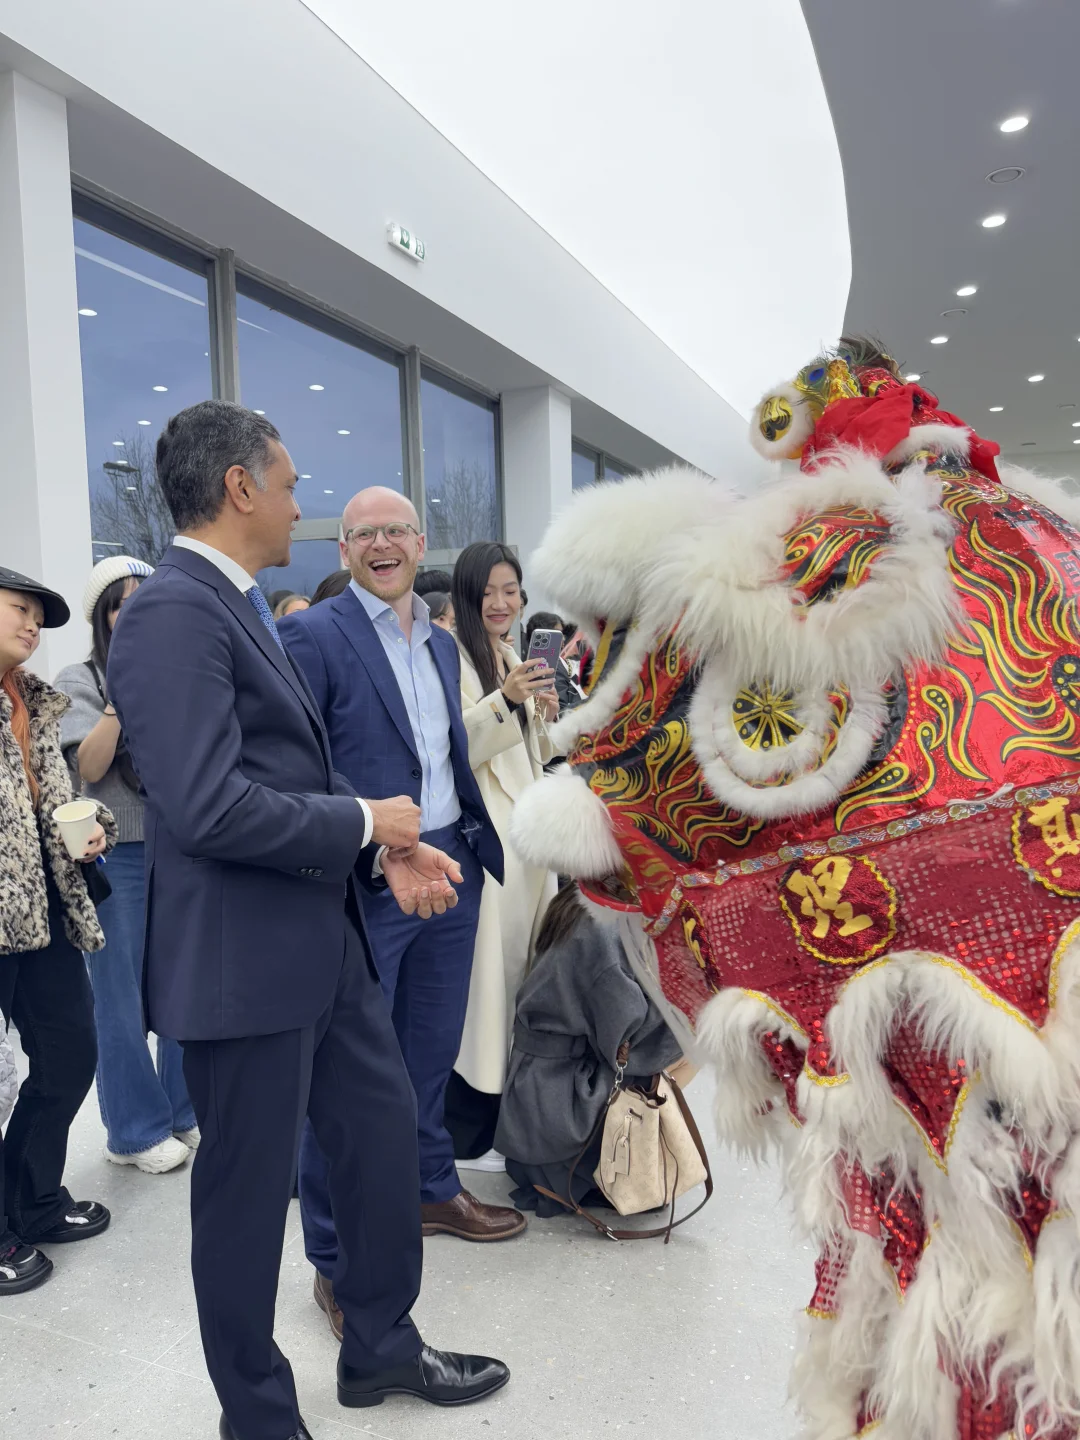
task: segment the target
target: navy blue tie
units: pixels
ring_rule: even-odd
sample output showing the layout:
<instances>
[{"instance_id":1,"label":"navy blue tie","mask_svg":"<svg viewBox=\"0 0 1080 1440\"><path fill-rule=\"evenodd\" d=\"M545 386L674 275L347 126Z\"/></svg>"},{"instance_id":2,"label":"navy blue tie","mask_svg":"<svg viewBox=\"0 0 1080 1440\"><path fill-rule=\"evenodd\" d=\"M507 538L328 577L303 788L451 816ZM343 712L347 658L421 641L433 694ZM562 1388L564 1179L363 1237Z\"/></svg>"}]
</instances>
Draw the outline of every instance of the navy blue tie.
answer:
<instances>
[{"instance_id":1,"label":"navy blue tie","mask_svg":"<svg viewBox=\"0 0 1080 1440\"><path fill-rule=\"evenodd\" d=\"M280 649L284 652L284 646L277 629L272 613L266 600L258 586L254 585L246 593L248 599L264 627L267 629Z\"/></svg>"}]
</instances>

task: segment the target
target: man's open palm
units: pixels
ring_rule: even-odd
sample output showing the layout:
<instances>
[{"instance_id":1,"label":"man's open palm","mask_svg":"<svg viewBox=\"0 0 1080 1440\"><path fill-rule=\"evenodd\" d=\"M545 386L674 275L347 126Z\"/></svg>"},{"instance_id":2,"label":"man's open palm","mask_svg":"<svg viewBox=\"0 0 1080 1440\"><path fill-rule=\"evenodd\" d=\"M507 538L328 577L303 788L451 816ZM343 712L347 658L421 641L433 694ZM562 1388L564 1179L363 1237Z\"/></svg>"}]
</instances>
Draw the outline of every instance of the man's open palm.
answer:
<instances>
[{"instance_id":1,"label":"man's open palm","mask_svg":"<svg viewBox=\"0 0 1080 1440\"><path fill-rule=\"evenodd\" d=\"M462 883L463 875L457 863L444 853L422 842L412 853L387 849L382 860L382 871L389 887L401 910L407 915L418 914L423 920L457 905L457 894L452 885Z\"/></svg>"}]
</instances>

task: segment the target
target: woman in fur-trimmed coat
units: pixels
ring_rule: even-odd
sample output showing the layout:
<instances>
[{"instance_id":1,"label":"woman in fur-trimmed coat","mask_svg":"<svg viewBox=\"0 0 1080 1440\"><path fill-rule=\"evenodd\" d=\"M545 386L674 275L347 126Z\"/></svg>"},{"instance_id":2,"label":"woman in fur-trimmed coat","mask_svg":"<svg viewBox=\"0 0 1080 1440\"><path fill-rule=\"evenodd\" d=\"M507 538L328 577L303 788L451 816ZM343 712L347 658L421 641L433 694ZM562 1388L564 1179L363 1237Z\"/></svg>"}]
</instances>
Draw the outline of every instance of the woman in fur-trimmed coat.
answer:
<instances>
[{"instance_id":1,"label":"woman in fur-trimmed coat","mask_svg":"<svg viewBox=\"0 0 1080 1440\"><path fill-rule=\"evenodd\" d=\"M72 799L71 782L60 744L59 721L70 701L22 666L37 648L42 627L64 625L70 614L63 598L25 576L0 568L0 1011L16 1028L31 1065L0 1146L0 1297L32 1289L48 1278L53 1262L37 1247L87 1238L107 1228L110 1213L96 1201L75 1202L62 1183L69 1128L95 1076L96 1052L92 997L82 952L101 949L103 939L81 866L67 854L52 811ZM101 806L82 859L89 862L105 852L116 833L110 813Z\"/></svg>"}]
</instances>

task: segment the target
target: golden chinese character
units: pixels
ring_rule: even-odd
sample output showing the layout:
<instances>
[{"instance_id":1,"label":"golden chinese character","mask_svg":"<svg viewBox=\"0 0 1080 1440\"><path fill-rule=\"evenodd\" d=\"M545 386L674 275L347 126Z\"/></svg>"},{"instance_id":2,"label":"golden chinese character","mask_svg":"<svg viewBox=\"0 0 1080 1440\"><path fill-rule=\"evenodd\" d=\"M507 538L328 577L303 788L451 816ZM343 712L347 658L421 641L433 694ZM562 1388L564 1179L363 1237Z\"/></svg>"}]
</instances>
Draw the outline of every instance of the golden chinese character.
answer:
<instances>
[{"instance_id":1,"label":"golden chinese character","mask_svg":"<svg viewBox=\"0 0 1080 1440\"><path fill-rule=\"evenodd\" d=\"M1070 816L1068 812L1068 801L1066 797L1055 797L1029 808L1028 821L1041 832L1043 841L1056 862L1066 856L1080 856L1080 814L1074 813ZM1051 875L1061 877L1060 867L1051 867ZM1072 823L1072 834L1069 827L1070 818Z\"/></svg>"},{"instance_id":2,"label":"golden chinese character","mask_svg":"<svg viewBox=\"0 0 1080 1440\"><path fill-rule=\"evenodd\" d=\"M828 935L833 918L841 922L838 934L842 937L848 937L872 926L873 918L864 914L855 914L850 903L842 900L842 893L853 868L852 861L843 857L830 857L820 861L813 866L809 875L802 872L794 872L786 882L789 890L803 897L800 908L803 916L815 919L813 937L820 940Z\"/></svg>"}]
</instances>

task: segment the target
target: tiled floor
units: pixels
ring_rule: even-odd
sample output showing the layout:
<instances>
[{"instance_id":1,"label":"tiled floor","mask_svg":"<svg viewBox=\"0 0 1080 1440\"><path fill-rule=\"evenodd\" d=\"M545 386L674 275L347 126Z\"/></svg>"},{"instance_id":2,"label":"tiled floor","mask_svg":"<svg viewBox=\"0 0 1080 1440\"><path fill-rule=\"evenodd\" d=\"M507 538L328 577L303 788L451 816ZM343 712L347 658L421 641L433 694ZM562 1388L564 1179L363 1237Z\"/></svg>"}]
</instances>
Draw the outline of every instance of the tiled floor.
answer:
<instances>
[{"instance_id":1,"label":"tiled floor","mask_svg":"<svg viewBox=\"0 0 1080 1440\"><path fill-rule=\"evenodd\" d=\"M415 1316L427 1340L440 1347L495 1353L512 1365L512 1384L488 1403L440 1412L414 1401L394 1398L376 1410L346 1411L337 1406L334 1387L335 1344L311 1297L312 1272L305 1260L294 1203L281 1273L276 1337L294 1366L303 1413L315 1440L371 1435L376 1440L589 1440L621 1434L657 1440L791 1440L796 1424L784 1402L796 1311L811 1291L811 1255L792 1234L774 1173L754 1171L714 1149L717 1192L710 1206L664 1246L659 1241L614 1245L571 1217L532 1223L526 1237L501 1246L472 1246L443 1236L427 1243L424 1290ZM102 1133L92 1095L73 1129L67 1180L77 1198L100 1198L113 1209L114 1225L100 1238L53 1251L56 1273L41 1290L0 1302L0 1438L17 1440L73 1435L88 1440L215 1440L219 1408L204 1371L188 1270L187 1169L154 1178L101 1160ZM487 1200L506 1194L505 1177L475 1176L468 1183ZM709 1082L699 1077L689 1095L708 1135Z\"/></svg>"}]
</instances>

